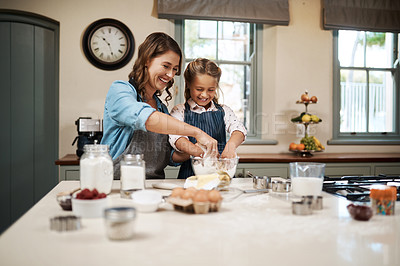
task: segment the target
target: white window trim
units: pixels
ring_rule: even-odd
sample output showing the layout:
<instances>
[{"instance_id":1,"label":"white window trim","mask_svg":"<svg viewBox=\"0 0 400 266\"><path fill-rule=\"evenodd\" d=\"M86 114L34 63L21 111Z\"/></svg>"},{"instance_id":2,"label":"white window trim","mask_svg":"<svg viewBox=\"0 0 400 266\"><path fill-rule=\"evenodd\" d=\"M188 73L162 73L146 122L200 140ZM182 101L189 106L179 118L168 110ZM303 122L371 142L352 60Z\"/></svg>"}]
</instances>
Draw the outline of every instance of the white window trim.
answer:
<instances>
[{"instance_id":1,"label":"white window trim","mask_svg":"<svg viewBox=\"0 0 400 266\"><path fill-rule=\"evenodd\" d=\"M275 140L269 139L262 139L261 133L262 123L261 119L257 119L257 115L262 113L262 63L263 32L263 26L257 23L256 28L256 57L253 57L252 70L252 86L249 107L250 105L250 126L246 140L242 145L275 145L279 142ZM184 88L184 81L183 74L184 70L182 69L180 77L175 77L175 81L177 89L176 91L175 104L185 102L182 91ZM175 39L183 50L184 44L183 20L175 20ZM185 57L182 61L182 66L186 66Z\"/></svg>"},{"instance_id":2,"label":"white window trim","mask_svg":"<svg viewBox=\"0 0 400 266\"><path fill-rule=\"evenodd\" d=\"M338 31L334 29L333 34L333 128L333 138L327 141L329 145L389 145L400 144L400 71L400 63L398 58L396 64L396 69L394 77L395 87L395 107L394 132L388 133L341 133L340 130L340 69L338 57Z\"/></svg>"}]
</instances>

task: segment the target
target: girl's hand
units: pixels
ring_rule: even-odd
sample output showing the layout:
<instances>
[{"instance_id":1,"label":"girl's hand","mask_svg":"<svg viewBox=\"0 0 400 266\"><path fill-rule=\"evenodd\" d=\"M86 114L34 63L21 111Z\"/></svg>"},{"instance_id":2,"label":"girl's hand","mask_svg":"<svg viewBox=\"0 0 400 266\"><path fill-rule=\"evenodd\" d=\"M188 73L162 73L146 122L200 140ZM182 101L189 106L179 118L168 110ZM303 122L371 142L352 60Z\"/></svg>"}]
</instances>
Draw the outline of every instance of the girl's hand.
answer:
<instances>
[{"instance_id":1,"label":"girl's hand","mask_svg":"<svg viewBox=\"0 0 400 266\"><path fill-rule=\"evenodd\" d=\"M236 151L232 149L229 149L231 150L225 148L221 155L221 158L228 158L228 159L232 158L236 158L237 156Z\"/></svg>"},{"instance_id":2,"label":"girl's hand","mask_svg":"<svg viewBox=\"0 0 400 266\"><path fill-rule=\"evenodd\" d=\"M221 158L233 158L237 157L236 148L236 146L232 143L228 141L221 155Z\"/></svg>"}]
</instances>

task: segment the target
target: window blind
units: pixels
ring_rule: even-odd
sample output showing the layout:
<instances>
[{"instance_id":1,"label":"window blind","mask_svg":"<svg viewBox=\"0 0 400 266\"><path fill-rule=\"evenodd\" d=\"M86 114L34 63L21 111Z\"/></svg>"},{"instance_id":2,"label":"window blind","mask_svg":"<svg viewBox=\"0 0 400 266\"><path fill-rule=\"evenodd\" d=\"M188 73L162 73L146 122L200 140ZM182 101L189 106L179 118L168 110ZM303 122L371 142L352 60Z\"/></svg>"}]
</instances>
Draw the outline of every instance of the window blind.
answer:
<instances>
[{"instance_id":1,"label":"window blind","mask_svg":"<svg viewBox=\"0 0 400 266\"><path fill-rule=\"evenodd\" d=\"M158 0L158 17L166 19L196 19L232 21L278 25L289 25L289 7L288 0L203 0Z\"/></svg>"},{"instance_id":2,"label":"window blind","mask_svg":"<svg viewBox=\"0 0 400 266\"><path fill-rule=\"evenodd\" d=\"M344 30L360 30L386 32L400 32L400 0L323 0L323 24L325 29Z\"/></svg>"}]
</instances>

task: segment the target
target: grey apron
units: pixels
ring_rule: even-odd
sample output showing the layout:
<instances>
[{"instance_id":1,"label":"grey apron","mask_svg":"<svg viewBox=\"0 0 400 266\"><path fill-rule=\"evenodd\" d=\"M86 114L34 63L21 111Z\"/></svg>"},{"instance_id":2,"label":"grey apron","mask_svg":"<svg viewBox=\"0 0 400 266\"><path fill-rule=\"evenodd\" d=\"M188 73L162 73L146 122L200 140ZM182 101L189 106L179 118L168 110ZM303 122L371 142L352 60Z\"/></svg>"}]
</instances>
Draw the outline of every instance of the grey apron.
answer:
<instances>
[{"instance_id":1,"label":"grey apron","mask_svg":"<svg viewBox=\"0 0 400 266\"><path fill-rule=\"evenodd\" d=\"M169 143L168 139L168 135L160 134L152 132L139 130L135 130L132 139L127 147L121 155L117 157L114 161L114 179L120 179L120 162L125 154L144 154L146 175L146 179L165 179L164 169L170 161L170 159L172 148Z\"/></svg>"}]
</instances>

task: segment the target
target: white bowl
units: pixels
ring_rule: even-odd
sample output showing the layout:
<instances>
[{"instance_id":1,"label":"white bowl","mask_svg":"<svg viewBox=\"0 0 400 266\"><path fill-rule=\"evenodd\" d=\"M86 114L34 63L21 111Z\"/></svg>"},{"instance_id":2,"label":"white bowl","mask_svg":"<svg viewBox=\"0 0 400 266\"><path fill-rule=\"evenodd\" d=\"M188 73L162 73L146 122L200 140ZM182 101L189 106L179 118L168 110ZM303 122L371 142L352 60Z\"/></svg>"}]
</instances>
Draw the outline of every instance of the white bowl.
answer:
<instances>
[{"instance_id":1,"label":"white bowl","mask_svg":"<svg viewBox=\"0 0 400 266\"><path fill-rule=\"evenodd\" d=\"M162 201L162 196L159 192L150 190L141 190L132 193L131 196L134 207L140 212L153 212L157 211L159 205Z\"/></svg>"},{"instance_id":2,"label":"white bowl","mask_svg":"<svg viewBox=\"0 0 400 266\"><path fill-rule=\"evenodd\" d=\"M211 157L204 158L196 157L192 157L191 160L193 170L196 175L202 175L215 174L221 172L226 172L230 178L233 178L236 172L237 165L240 157L230 158L232 159L224 158L209 158Z\"/></svg>"},{"instance_id":3,"label":"white bowl","mask_svg":"<svg viewBox=\"0 0 400 266\"><path fill-rule=\"evenodd\" d=\"M96 218L103 217L104 213L104 211L107 207L108 203L108 197L99 199L76 199L74 196L72 199L72 211L74 215L79 216L83 218Z\"/></svg>"}]
</instances>

